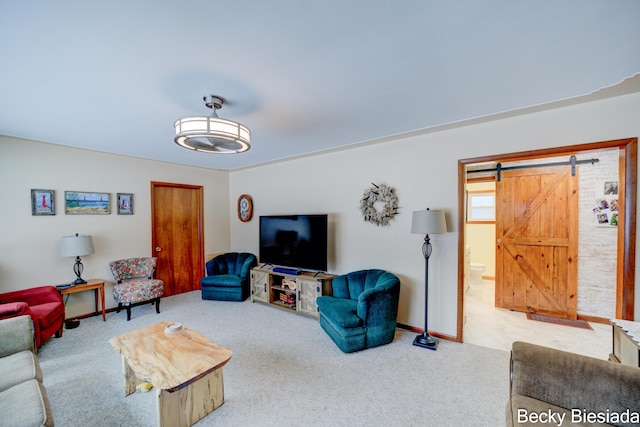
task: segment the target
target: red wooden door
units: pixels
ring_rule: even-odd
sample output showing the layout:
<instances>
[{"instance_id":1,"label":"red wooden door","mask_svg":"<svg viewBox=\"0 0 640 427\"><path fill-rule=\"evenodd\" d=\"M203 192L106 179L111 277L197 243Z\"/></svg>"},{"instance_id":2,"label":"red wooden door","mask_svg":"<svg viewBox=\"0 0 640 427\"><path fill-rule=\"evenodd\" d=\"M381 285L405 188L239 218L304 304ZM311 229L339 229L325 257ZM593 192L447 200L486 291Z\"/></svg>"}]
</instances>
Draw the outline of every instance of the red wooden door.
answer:
<instances>
[{"instance_id":1,"label":"red wooden door","mask_svg":"<svg viewBox=\"0 0 640 427\"><path fill-rule=\"evenodd\" d=\"M156 271L156 277L164 281L164 296L168 296L189 291L200 289L199 280L204 274L203 210L202 195L202 186L197 186L152 182L151 187L152 222L152 251L158 258L158 265Z\"/></svg>"}]
</instances>

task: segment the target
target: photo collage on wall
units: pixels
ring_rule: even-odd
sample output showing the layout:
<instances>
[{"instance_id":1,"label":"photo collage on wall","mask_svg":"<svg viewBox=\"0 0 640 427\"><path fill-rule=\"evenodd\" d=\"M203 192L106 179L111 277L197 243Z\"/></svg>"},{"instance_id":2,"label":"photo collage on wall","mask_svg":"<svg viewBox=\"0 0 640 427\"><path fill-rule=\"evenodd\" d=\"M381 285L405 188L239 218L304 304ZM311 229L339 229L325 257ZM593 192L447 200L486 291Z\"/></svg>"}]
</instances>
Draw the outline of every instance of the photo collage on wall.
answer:
<instances>
[{"instance_id":1,"label":"photo collage on wall","mask_svg":"<svg viewBox=\"0 0 640 427\"><path fill-rule=\"evenodd\" d=\"M601 196L595 200L595 206L593 209L597 225L601 227L609 227L618 225L618 181L605 181L598 191L601 192Z\"/></svg>"}]
</instances>

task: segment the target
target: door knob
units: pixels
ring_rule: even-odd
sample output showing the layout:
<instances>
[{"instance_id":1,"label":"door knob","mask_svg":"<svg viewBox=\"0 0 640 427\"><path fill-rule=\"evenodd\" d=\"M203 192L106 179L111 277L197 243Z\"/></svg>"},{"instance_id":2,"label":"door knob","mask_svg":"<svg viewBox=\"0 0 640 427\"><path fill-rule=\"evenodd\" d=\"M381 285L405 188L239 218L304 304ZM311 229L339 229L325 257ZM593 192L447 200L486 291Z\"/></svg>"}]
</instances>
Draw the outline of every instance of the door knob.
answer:
<instances>
[{"instance_id":1,"label":"door knob","mask_svg":"<svg viewBox=\"0 0 640 427\"><path fill-rule=\"evenodd\" d=\"M155 250L156 252L160 252L161 250L161 248L160 247L156 247Z\"/></svg>"}]
</instances>

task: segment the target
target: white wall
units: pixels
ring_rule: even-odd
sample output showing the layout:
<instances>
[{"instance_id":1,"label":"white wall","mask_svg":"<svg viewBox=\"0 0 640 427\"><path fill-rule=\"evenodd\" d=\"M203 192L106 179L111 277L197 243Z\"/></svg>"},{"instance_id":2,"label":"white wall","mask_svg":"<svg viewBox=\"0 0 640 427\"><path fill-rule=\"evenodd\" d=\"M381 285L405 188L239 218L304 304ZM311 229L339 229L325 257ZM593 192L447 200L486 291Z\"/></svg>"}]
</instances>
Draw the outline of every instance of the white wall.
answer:
<instances>
[{"instance_id":1,"label":"white wall","mask_svg":"<svg viewBox=\"0 0 640 427\"><path fill-rule=\"evenodd\" d=\"M74 259L59 257L59 241L61 236L77 233L93 236L95 253L82 258L84 266L83 278L99 278L108 281L106 288L107 307L115 306L112 296L113 279L108 267L108 262L115 259L152 255L151 240L150 181L156 181L200 185L204 186L205 253L228 250L230 244L228 203L229 197L228 173L102 153L0 136L0 292L49 284L59 284L76 279L73 270ZM64 215L64 191L107 192L111 194L112 210L111 215ZM30 189L55 189L56 216L31 216ZM93 292L82 292L70 296L66 308L68 317L93 312ZM134 193L134 215L116 215L114 201L117 192Z\"/></svg>"},{"instance_id":2,"label":"white wall","mask_svg":"<svg viewBox=\"0 0 640 427\"><path fill-rule=\"evenodd\" d=\"M455 337L457 316L458 202L457 161L461 159L640 136L640 93L629 95L438 132L429 133L402 139L232 172L230 179L230 213L235 214L235 203L238 196L244 193L251 195L254 201L254 219L246 224L232 218L231 225L231 246L258 251L258 215L288 213L329 213L334 226L335 256L329 266L330 272L343 273L362 268L382 268L396 273L402 281L399 322L421 328L424 323L424 262L420 251L422 236L410 234L411 211L427 208L446 209L449 234L431 236L434 250L430 263L429 329ZM360 198L371 182L393 186L399 198L400 212L388 227L377 227L362 220L359 209ZM640 305L640 298L636 298L636 314Z\"/></svg>"},{"instance_id":3,"label":"white wall","mask_svg":"<svg viewBox=\"0 0 640 427\"><path fill-rule=\"evenodd\" d=\"M429 208L446 210L449 234L431 236L434 249L430 264L430 294L429 329L448 335L456 336L458 234L457 175L458 159L640 136L640 93L625 96L412 137L227 173L76 149L0 136L0 292L46 284L55 284L71 280L73 260L58 256L59 237L77 232L94 235L96 253L84 258L84 277L111 280L107 264L112 259L150 254L150 181L163 181L204 186L205 218L205 254L235 249L258 252L258 215L281 213L329 213L334 244L329 270L337 274L364 268L383 268L398 274L402 283L399 322L416 327L424 327L424 261L420 252L423 236L410 234L411 211ZM135 215L80 216L63 214L64 190L81 191L126 192L135 194ZM377 227L362 220L359 208L360 198L371 182L393 186L399 198L400 212L388 227ZM31 188L56 189L57 216L49 217L31 216L30 193ZM67 308L70 316L93 311L93 296L88 292L71 296ZM254 219L246 224L236 217L236 200L243 193L251 195L254 202ZM109 307L114 305L107 285ZM635 311L640 314L640 300L638 296Z\"/></svg>"}]
</instances>

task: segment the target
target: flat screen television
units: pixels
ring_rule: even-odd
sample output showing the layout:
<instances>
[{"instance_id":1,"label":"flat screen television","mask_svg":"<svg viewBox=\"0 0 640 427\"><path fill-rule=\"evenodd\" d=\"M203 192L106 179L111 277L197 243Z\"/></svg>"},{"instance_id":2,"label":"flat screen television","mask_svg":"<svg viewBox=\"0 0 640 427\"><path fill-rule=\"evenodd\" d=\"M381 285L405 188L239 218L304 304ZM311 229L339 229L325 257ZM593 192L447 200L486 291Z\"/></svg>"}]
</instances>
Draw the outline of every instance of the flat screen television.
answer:
<instances>
[{"instance_id":1,"label":"flat screen television","mask_svg":"<svg viewBox=\"0 0 640 427\"><path fill-rule=\"evenodd\" d=\"M300 269L323 271L327 271L328 247L328 216L324 214L315 214L313 215L286 215L260 216L259 258L261 263Z\"/></svg>"}]
</instances>

